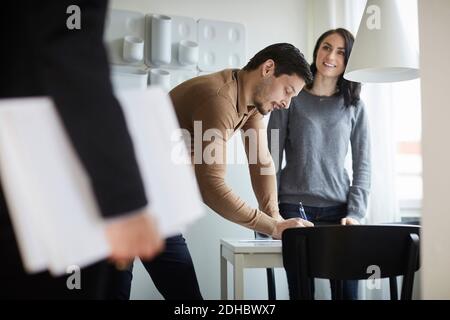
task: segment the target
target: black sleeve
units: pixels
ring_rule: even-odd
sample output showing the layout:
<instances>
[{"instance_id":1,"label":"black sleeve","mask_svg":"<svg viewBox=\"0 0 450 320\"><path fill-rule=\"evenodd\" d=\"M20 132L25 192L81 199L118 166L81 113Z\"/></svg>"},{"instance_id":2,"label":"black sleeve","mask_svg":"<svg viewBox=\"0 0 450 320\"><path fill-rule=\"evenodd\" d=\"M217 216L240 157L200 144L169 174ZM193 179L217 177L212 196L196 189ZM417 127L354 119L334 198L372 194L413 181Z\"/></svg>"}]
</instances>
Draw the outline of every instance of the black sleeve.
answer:
<instances>
[{"instance_id":1,"label":"black sleeve","mask_svg":"<svg viewBox=\"0 0 450 320\"><path fill-rule=\"evenodd\" d=\"M35 57L40 60L38 74L42 76L42 87L53 99L70 138L90 178L91 185L103 216L110 217L128 213L146 206L147 200L131 140L120 105L113 94L106 53L103 43L103 34L107 2L102 0L90 0L76 1L59 0L55 1L31 1L33 13L29 22L30 32L36 35L33 39L36 50ZM73 4L78 5L81 10L81 29L68 30L66 21L70 14L66 13L67 7Z\"/></svg>"}]
</instances>

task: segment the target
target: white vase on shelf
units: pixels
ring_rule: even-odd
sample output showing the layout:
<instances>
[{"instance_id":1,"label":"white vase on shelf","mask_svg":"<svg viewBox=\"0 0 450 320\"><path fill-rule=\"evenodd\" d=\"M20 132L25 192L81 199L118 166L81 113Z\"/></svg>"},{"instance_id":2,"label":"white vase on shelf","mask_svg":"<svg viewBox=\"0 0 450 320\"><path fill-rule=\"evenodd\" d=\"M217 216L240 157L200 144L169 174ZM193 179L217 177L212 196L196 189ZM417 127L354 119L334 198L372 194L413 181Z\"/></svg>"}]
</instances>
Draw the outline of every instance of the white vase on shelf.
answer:
<instances>
[{"instance_id":1,"label":"white vase on shelf","mask_svg":"<svg viewBox=\"0 0 450 320\"><path fill-rule=\"evenodd\" d=\"M151 20L151 61L153 64L158 66L171 63L171 47L172 43L171 39L172 29L172 18L168 16L162 15L152 15Z\"/></svg>"}]
</instances>

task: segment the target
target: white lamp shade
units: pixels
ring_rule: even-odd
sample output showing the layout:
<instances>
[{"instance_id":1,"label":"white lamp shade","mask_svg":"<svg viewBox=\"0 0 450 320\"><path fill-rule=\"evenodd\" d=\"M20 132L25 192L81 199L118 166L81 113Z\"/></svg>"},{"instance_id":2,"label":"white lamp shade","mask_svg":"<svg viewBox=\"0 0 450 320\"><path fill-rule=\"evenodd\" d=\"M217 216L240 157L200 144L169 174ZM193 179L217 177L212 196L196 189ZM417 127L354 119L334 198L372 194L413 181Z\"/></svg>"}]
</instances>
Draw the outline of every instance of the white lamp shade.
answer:
<instances>
[{"instance_id":1,"label":"white lamp shade","mask_svg":"<svg viewBox=\"0 0 450 320\"><path fill-rule=\"evenodd\" d=\"M419 77L419 58L417 52L409 42L402 23L397 0L368 0L365 9L347 66L345 71L344 78L348 80L358 82L373 83L394 82L414 79Z\"/></svg>"}]
</instances>

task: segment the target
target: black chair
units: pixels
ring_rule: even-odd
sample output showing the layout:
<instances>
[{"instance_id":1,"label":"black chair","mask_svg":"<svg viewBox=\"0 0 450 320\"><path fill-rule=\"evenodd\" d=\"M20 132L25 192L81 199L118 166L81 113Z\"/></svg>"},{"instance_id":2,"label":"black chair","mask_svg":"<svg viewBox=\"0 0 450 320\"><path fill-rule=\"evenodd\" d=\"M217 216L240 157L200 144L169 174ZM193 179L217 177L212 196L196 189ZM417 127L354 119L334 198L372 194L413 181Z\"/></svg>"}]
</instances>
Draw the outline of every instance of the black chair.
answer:
<instances>
[{"instance_id":1,"label":"black chair","mask_svg":"<svg viewBox=\"0 0 450 320\"><path fill-rule=\"evenodd\" d=\"M268 289L268 300L276 300L276 295L275 278L274 269L272 268L266 268L267 281ZM265 234L257 232L255 232L255 239L271 239L271 237Z\"/></svg>"},{"instance_id":2,"label":"black chair","mask_svg":"<svg viewBox=\"0 0 450 320\"><path fill-rule=\"evenodd\" d=\"M291 286L290 299L313 300L311 285L312 279L317 278L329 279L335 283L335 290L334 294L337 299L342 299L342 280L356 280L367 279L372 275L368 270L368 266L378 266L380 271L380 278L389 278L390 286L391 300L398 300L396 276L404 275L401 294L401 300L411 300L415 271L419 269L419 238L420 226L406 225L357 225L355 226L319 226L308 228L296 228L284 230L282 237L282 247L283 261L286 271L294 275L289 285Z\"/></svg>"}]
</instances>

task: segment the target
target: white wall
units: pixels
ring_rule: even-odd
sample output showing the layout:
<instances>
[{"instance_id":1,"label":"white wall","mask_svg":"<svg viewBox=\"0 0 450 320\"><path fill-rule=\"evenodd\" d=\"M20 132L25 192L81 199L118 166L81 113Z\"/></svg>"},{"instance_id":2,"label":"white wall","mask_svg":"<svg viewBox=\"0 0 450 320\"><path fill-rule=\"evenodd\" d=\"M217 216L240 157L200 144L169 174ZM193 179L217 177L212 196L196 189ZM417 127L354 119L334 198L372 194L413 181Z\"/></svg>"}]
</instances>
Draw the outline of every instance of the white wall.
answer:
<instances>
[{"instance_id":1,"label":"white wall","mask_svg":"<svg viewBox=\"0 0 450 320\"><path fill-rule=\"evenodd\" d=\"M450 2L443 0L419 0L419 18L421 61L423 133L422 141L423 149L423 172L424 184L423 225L421 249L422 255L422 298L427 299L450 299L450 251L448 247L450 240L450 206L448 202L450 194L450 125L450 109L448 91L448 77L450 73L450 62L449 58L450 46L448 33L450 29Z\"/></svg>"},{"instance_id":2,"label":"white wall","mask_svg":"<svg viewBox=\"0 0 450 320\"><path fill-rule=\"evenodd\" d=\"M268 45L278 42L290 42L306 53L307 35L307 0L283 0L279 1L267 0L188 0L113 0L110 6L115 9L131 10L146 13L154 13L178 15L243 23L246 27L247 35L247 58L251 57L257 52ZM206 212L205 217L189 228L185 234L194 262L202 293L205 299L220 299L219 259L219 238L253 238L253 232L225 220L205 207ZM228 166L227 183L245 200L256 208L257 204L252 192L247 166L246 164ZM267 291L265 271L248 269L245 273L245 299L267 299ZM135 267L132 295L133 299L156 299L160 297L142 266L138 263ZM283 269L276 270L277 298L284 299L288 298L287 284ZM243 150L239 142L239 156L242 157ZM230 281L229 287L233 288Z\"/></svg>"},{"instance_id":3,"label":"white wall","mask_svg":"<svg viewBox=\"0 0 450 320\"><path fill-rule=\"evenodd\" d=\"M306 36L305 32L307 23L305 18L306 14L306 0L283 0L279 1L267 0L229 0L225 1L221 0L166 0L162 1L158 0L113 0L110 4L111 8L136 11L146 13L156 13L178 15L243 23L247 29L247 53L249 58L261 49L270 44L277 42L289 42L297 46L301 49L305 47L306 43Z\"/></svg>"}]
</instances>

